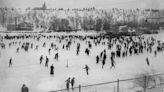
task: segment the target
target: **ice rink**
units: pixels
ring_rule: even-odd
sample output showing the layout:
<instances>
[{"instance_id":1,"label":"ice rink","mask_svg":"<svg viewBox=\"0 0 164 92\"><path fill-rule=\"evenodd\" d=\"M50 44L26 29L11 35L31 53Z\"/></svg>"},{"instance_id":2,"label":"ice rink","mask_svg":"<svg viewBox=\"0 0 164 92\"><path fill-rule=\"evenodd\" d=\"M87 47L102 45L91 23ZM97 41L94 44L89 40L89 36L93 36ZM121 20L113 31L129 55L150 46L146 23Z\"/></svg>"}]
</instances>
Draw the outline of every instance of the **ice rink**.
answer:
<instances>
[{"instance_id":1,"label":"ice rink","mask_svg":"<svg viewBox=\"0 0 164 92\"><path fill-rule=\"evenodd\" d=\"M116 67L111 69L110 68L111 65L110 60L110 56L111 50L109 50L107 45L99 45L97 46L93 45L88 57L85 53L85 49L87 48L86 41L82 41L77 39L74 39L69 51L62 49L63 44L67 42L63 41L59 44L57 39L52 39L50 40L41 38L40 41L32 40L34 39L16 40L2 40L6 45L6 49L0 49L0 54L1 52L0 59L0 92L21 92L22 84L26 84L29 88L29 92L47 92L52 90L56 90L66 88L65 84L65 80L69 77L75 77L75 86L82 85L86 85L105 82L113 81L118 79L122 79L133 78L138 74L145 72L149 72L154 71L157 73L163 73L164 69L164 52L157 53L157 57L155 57L153 52L149 53L145 52L142 54L130 56L123 58L123 57L115 59L116 63ZM29 49L28 52L21 50L17 54L16 50L19 45L11 46L10 49L8 44L12 41L22 42L30 42L34 43L34 48L37 44L39 46L38 50L33 49ZM106 64L102 70L102 63L96 64L96 57L102 50L106 49L107 53L107 57ZM144 34L145 38L153 37L164 42L164 33L160 33L158 34L149 35L145 35ZM51 42L55 43L59 49L58 51L52 49L49 56L48 50ZM76 55L76 51L77 43L81 44L80 52L79 55ZM45 60L46 55L50 60L48 68L44 66ZM50 76L50 67L54 63L54 76ZM88 77L84 68L87 63L90 68ZM59 61L54 60L54 56L57 51L59 54ZM45 56L43 62L40 66L39 61L41 55ZM10 56L13 60L12 63L13 63L12 67L8 67ZM147 66L146 61L146 57L148 57L150 62L150 66ZM46 42L46 48L42 47L42 43ZM54 33L54 35L62 35L65 33ZM108 42L107 38L102 42ZM11 35L15 35L17 33L11 33ZM5 33L1 33L1 35L5 35ZM88 35L93 33L86 33ZM88 42L91 39L87 39ZM84 33L79 33L79 35ZM50 34L45 34L48 35Z\"/></svg>"}]
</instances>

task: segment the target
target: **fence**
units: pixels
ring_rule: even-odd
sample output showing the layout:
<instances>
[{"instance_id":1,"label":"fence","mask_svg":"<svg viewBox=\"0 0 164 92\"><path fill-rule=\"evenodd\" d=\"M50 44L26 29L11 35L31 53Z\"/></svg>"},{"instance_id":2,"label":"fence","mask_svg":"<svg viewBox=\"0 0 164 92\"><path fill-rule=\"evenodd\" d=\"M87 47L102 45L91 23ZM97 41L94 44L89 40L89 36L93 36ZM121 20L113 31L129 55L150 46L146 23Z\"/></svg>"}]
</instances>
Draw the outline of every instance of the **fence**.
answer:
<instances>
[{"instance_id":1,"label":"fence","mask_svg":"<svg viewBox=\"0 0 164 92\"><path fill-rule=\"evenodd\" d=\"M149 75L145 74L146 75L139 75L141 76L136 78L126 79L122 80L118 79L115 81L108 82L95 84L89 85L80 85L76 87L69 89L63 89L52 91L48 91L51 92L164 92L164 73L160 73L160 74ZM163 90L161 89L162 87L163 89ZM156 91L151 91L154 90Z\"/></svg>"}]
</instances>

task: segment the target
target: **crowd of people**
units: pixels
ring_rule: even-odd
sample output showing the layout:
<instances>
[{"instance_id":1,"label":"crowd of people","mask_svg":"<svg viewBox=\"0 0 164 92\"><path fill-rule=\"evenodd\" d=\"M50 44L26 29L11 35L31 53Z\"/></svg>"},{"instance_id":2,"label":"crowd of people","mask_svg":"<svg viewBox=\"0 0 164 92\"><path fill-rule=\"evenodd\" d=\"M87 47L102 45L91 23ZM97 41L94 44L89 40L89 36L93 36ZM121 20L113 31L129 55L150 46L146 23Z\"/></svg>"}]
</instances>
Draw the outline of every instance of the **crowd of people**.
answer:
<instances>
[{"instance_id":1,"label":"crowd of people","mask_svg":"<svg viewBox=\"0 0 164 92\"><path fill-rule=\"evenodd\" d=\"M50 75L53 76L55 75L55 64L49 65L49 55L54 55L54 61L60 61L61 58L64 57L59 51L64 50L68 51L72 50L71 45L76 45L76 54L78 57L81 53L79 52L85 51L86 56L90 57L93 47L96 47L107 46L107 48L103 50L95 56L95 64L100 64L103 66L100 68L104 69L105 65L107 68L106 63L110 63L110 68L116 68L117 64L116 58L123 58L127 57L141 54L146 53L150 53L154 54L155 58L158 54L156 53L159 53L164 50L164 43L152 37L145 38L145 37L141 35L139 36L123 36L111 38L107 38L106 36L98 35L80 36L82 35L54 35L48 34L50 35L40 34L19 34L13 35L7 34L2 37L2 39L6 41L6 40L10 42L6 43L2 41L0 45L2 49L12 48L12 46L16 46L16 48L15 52L17 53L28 52L31 50L36 51L36 52L40 50L40 48L48 48L46 52L49 53L46 55L42 52L41 55L38 59L39 64L45 66L45 67L50 69ZM73 90L75 82L75 78L74 76L71 80L70 76L66 81L66 87L69 91L69 85L71 84ZM15 66L11 66L16 62L13 58L15 56L10 56L9 61L9 63L8 67L10 68ZM46 41L39 44L35 44L35 42L29 40L34 40L38 42L42 41L43 39L50 40L54 40L54 42L50 42L50 44L49 45ZM93 67L91 67L87 64L81 69L85 69L87 77L88 75L89 77L89 70ZM149 67L150 65L149 58L145 56L145 62ZM83 46L80 42L85 42L86 47L85 50L82 50ZM62 44L62 46L58 46L58 44ZM22 91L25 92L29 92L27 91ZM28 89L23 89L26 90Z\"/></svg>"}]
</instances>

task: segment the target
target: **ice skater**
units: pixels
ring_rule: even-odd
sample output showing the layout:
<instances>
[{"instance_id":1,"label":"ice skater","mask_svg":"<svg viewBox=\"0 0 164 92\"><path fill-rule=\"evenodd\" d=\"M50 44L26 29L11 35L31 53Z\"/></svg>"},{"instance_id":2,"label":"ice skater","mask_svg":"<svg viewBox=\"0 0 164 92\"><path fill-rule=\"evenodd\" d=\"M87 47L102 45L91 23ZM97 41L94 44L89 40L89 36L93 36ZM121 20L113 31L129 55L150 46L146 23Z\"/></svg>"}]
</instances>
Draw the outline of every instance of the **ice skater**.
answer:
<instances>
[{"instance_id":1,"label":"ice skater","mask_svg":"<svg viewBox=\"0 0 164 92\"><path fill-rule=\"evenodd\" d=\"M77 48L76 55L79 55L80 48L80 44L77 44Z\"/></svg>"},{"instance_id":2,"label":"ice skater","mask_svg":"<svg viewBox=\"0 0 164 92\"><path fill-rule=\"evenodd\" d=\"M49 60L47 56L46 57L45 67L48 67L48 64Z\"/></svg>"},{"instance_id":3,"label":"ice skater","mask_svg":"<svg viewBox=\"0 0 164 92\"><path fill-rule=\"evenodd\" d=\"M51 49L49 47L48 53L49 51L49 56L51 53Z\"/></svg>"},{"instance_id":4,"label":"ice skater","mask_svg":"<svg viewBox=\"0 0 164 92\"><path fill-rule=\"evenodd\" d=\"M64 82L66 82L66 86L67 90L69 90L70 78L70 77Z\"/></svg>"},{"instance_id":5,"label":"ice skater","mask_svg":"<svg viewBox=\"0 0 164 92\"><path fill-rule=\"evenodd\" d=\"M103 50L100 54L100 58L102 61L103 52Z\"/></svg>"},{"instance_id":6,"label":"ice skater","mask_svg":"<svg viewBox=\"0 0 164 92\"><path fill-rule=\"evenodd\" d=\"M60 54L56 53L54 58L58 61L59 55Z\"/></svg>"},{"instance_id":7,"label":"ice skater","mask_svg":"<svg viewBox=\"0 0 164 92\"><path fill-rule=\"evenodd\" d=\"M150 66L149 60L147 56L146 61L147 65Z\"/></svg>"},{"instance_id":8,"label":"ice skater","mask_svg":"<svg viewBox=\"0 0 164 92\"><path fill-rule=\"evenodd\" d=\"M115 62L112 55L111 58L111 67L109 68L113 68L114 67L115 69Z\"/></svg>"},{"instance_id":9,"label":"ice skater","mask_svg":"<svg viewBox=\"0 0 164 92\"><path fill-rule=\"evenodd\" d=\"M12 67L12 58L10 58L9 63L9 67Z\"/></svg>"},{"instance_id":10,"label":"ice skater","mask_svg":"<svg viewBox=\"0 0 164 92\"><path fill-rule=\"evenodd\" d=\"M85 52L89 57L90 50L87 48L86 48Z\"/></svg>"},{"instance_id":11,"label":"ice skater","mask_svg":"<svg viewBox=\"0 0 164 92\"><path fill-rule=\"evenodd\" d=\"M40 64L42 64L43 59L43 55L41 55L40 60Z\"/></svg>"},{"instance_id":12,"label":"ice skater","mask_svg":"<svg viewBox=\"0 0 164 92\"><path fill-rule=\"evenodd\" d=\"M53 63L50 67L50 75L54 75L54 68Z\"/></svg>"},{"instance_id":13,"label":"ice skater","mask_svg":"<svg viewBox=\"0 0 164 92\"><path fill-rule=\"evenodd\" d=\"M102 62L102 68L103 68L106 62L106 57L107 57L105 53L104 54Z\"/></svg>"},{"instance_id":14,"label":"ice skater","mask_svg":"<svg viewBox=\"0 0 164 92\"><path fill-rule=\"evenodd\" d=\"M105 60L103 58L102 63L102 70L105 64Z\"/></svg>"},{"instance_id":15,"label":"ice skater","mask_svg":"<svg viewBox=\"0 0 164 92\"><path fill-rule=\"evenodd\" d=\"M46 43L44 42L42 47L46 47Z\"/></svg>"},{"instance_id":16,"label":"ice skater","mask_svg":"<svg viewBox=\"0 0 164 92\"><path fill-rule=\"evenodd\" d=\"M16 52L19 53L19 47L18 47Z\"/></svg>"},{"instance_id":17,"label":"ice skater","mask_svg":"<svg viewBox=\"0 0 164 92\"><path fill-rule=\"evenodd\" d=\"M74 89L75 80L74 76L71 80L71 83L70 81L72 88L73 91Z\"/></svg>"},{"instance_id":18,"label":"ice skater","mask_svg":"<svg viewBox=\"0 0 164 92\"><path fill-rule=\"evenodd\" d=\"M21 89L21 92L29 92L29 89L28 88L24 83Z\"/></svg>"},{"instance_id":19,"label":"ice skater","mask_svg":"<svg viewBox=\"0 0 164 92\"><path fill-rule=\"evenodd\" d=\"M86 65L84 66L86 67L82 68L86 70L86 74L89 75L89 72L88 72L90 68L88 67L90 66Z\"/></svg>"},{"instance_id":20,"label":"ice skater","mask_svg":"<svg viewBox=\"0 0 164 92\"><path fill-rule=\"evenodd\" d=\"M99 56L97 54L96 58L96 62L98 65L99 61Z\"/></svg>"},{"instance_id":21,"label":"ice skater","mask_svg":"<svg viewBox=\"0 0 164 92\"><path fill-rule=\"evenodd\" d=\"M157 55L157 51L155 49L154 54L156 58Z\"/></svg>"}]
</instances>

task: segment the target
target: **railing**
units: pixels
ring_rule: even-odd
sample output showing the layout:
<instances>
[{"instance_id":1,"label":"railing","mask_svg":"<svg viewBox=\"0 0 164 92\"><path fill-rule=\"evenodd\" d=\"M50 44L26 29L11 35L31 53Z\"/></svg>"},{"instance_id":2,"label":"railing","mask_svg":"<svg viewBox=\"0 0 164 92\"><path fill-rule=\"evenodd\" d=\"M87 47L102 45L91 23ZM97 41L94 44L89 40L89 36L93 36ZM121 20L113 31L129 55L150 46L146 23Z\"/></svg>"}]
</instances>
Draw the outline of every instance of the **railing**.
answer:
<instances>
[{"instance_id":1,"label":"railing","mask_svg":"<svg viewBox=\"0 0 164 92\"><path fill-rule=\"evenodd\" d=\"M99 83L90 85L80 85L76 87L68 89L63 89L51 91L48 92L153 92L149 90L153 89L158 88L163 86L163 90L164 88L164 73L159 73L161 74L147 75L141 75L141 77L134 78L128 79L124 79L122 80L118 79L115 81L107 82L103 83ZM160 92L164 92L164 91L158 91Z\"/></svg>"}]
</instances>

